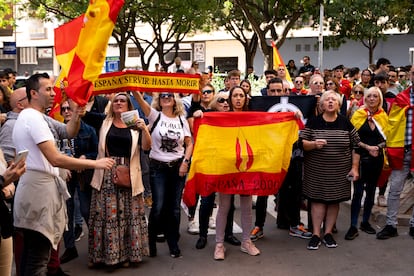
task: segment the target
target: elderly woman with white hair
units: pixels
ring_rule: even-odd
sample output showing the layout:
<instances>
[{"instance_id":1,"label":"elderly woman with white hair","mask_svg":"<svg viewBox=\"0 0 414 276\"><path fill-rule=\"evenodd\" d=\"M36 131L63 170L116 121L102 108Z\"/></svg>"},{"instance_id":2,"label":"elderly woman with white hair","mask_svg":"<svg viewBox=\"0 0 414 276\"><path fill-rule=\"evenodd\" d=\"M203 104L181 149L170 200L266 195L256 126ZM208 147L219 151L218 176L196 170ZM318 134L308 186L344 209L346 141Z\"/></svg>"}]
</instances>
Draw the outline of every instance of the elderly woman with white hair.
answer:
<instances>
[{"instance_id":1,"label":"elderly woman with white hair","mask_svg":"<svg viewBox=\"0 0 414 276\"><path fill-rule=\"evenodd\" d=\"M339 114L340 107L342 103L341 96L334 91L330 90L323 93L320 98L319 106L322 113L308 121L305 128L300 134L300 141L304 150L304 168L303 193L311 203L311 215L313 227L313 235L307 247L310 251L318 249L321 242L321 228L323 221L325 231L322 242L329 248L336 248L337 244L332 235L332 230L338 216L339 210L339 203L350 199L351 193L349 179L357 180L359 176L359 154L354 150L358 148L360 141L357 131L347 118Z\"/></svg>"},{"instance_id":2,"label":"elderly woman with white hair","mask_svg":"<svg viewBox=\"0 0 414 276\"><path fill-rule=\"evenodd\" d=\"M372 87L364 92L364 104L352 115L351 122L357 130L361 140L359 152L360 156L360 169L361 177L353 183L354 187L353 196L351 206L351 225L345 236L345 240L352 240L358 236L357 224L361 206L361 202L364 190L366 194L364 202L362 221L360 225L361 230L369 234L376 234L375 229L370 225L369 220L374 202L376 187L383 167L384 159L383 149L385 145L386 138L385 135L388 125L388 117L382 106L383 100L381 90L377 87Z\"/></svg>"}]
</instances>

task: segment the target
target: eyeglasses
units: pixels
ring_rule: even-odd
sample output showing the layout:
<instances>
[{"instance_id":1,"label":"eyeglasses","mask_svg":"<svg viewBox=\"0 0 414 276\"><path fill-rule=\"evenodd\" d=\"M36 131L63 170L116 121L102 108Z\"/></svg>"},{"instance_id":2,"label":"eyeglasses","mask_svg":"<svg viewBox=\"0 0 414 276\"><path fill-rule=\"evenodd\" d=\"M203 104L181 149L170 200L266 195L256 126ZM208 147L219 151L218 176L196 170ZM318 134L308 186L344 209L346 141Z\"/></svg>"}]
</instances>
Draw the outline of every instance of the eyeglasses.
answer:
<instances>
[{"instance_id":1,"label":"eyeglasses","mask_svg":"<svg viewBox=\"0 0 414 276\"><path fill-rule=\"evenodd\" d=\"M363 91L355 90L354 93L357 94L362 94L365 92Z\"/></svg>"},{"instance_id":2,"label":"eyeglasses","mask_svg":"<svg viewBox=\"0 0 414 276\"><path fill-rule=\"evenodd\" d=\"M62 112L71 111L71 108L68 106L64 106L66 107L61 107L61 110Z\"/></svg>"},{"instance_id":3,"label":"eyeglasses","mask_svg":"<svg viewBox=\"0 0 414 276\"><path fill-rule=\"evenodd\" d=\"M166 99L174 97L174 95L170 93L163 93L158 96L162 99Z\"/></svg>"},{"instance_id":4,"label":"eyeglasses","mask_svg":"<svg viewBox=\"0 0 414 276\"><path fill-rule=\"evenodd\" d=\"M335 85L335 83L331 82L327 82L326 85L328 86Z\"/></svg>"},{"instance_id":5,"label":"eyeglasses","mask_svg":"<svg viewBox=\"0 0 414 276\"><path fill-rule=\"evenodd\" d=\"M371 74L362 74L362 76L372 77L371 76Z\"/></svg>"},{"instance_id":6,"label":"eyeglasses","mask_svg":"<svg viewBox=\"0 0 414 276\"><path fill-rule=\"evenodd\" d=\"M218 103L222 103L227 102L228 104L229 100L228 99L222 98L218 98L217 101Z\"/></svg>"},{"instance_id":7,"label":"eyeglasses","mask_svg":"<svg viewBox=\"0 0 414 276\"><path fill-rule=\"evenodd\" d=\"M300 84L304 82L302 81L295 81L295 83L296 83Z\"/></svg>"},{"instance_id":8,"label":"eyeglasses","mask_svg":"<svg viewBox=\"0 0 414 276\"><path fill-rule=\"evenodd\" d=\"M322 85L325 83L323 82L319 82L315 81L314 83L313 81L313 85Z\"/></svg>"},{"instance_id":9,"label":"eyeglasses","mask_svg":"<svg viewBox=\"0 0 414 276\"><path fill-rule=\"evenodd\" d=\"M283 90L284 89L270 89L270 91L274 93L275 92L281 93Z\"/></svg>"},{"instance_id":10,"label":"eyeglasses","mask_svg":"<svg viewBox=\"0 0 414 276\"><path fill-rule=\"evenodd\" d=\"M213 90L203 90L202 92L203 96L205 94L209 94L213 93Z\"/></svg>"}]
</instances>

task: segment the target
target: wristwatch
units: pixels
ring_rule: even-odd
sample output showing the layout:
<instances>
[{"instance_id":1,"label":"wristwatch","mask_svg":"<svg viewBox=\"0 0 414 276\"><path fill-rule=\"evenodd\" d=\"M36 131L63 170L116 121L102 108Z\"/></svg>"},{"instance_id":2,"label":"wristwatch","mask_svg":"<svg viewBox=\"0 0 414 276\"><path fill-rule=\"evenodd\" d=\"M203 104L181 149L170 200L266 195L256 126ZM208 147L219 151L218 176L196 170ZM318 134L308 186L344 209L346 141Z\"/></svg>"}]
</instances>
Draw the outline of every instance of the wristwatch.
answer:
<instances>
[{"instance_id":1,"label":"wristwatch","mask_svg":"<svg viewBox=\"0 0 414 276\"><path fill-rule=\"evenodd\" d=\"M190 160L189 159L185 159L182 161L188 164L190 163Z\"/></svg>"}]
</instances>

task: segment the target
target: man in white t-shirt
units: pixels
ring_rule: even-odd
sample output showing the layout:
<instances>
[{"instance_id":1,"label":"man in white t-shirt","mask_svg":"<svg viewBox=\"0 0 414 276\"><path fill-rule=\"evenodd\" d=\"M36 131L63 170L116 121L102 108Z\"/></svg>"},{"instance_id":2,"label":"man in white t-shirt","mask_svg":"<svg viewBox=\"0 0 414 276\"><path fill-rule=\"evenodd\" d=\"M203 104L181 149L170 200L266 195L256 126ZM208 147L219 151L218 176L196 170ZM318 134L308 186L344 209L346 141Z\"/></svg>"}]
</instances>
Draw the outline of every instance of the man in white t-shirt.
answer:
<instances>
[{"instance_id":1,"label":"man in white t-shirt","mask_svg":"<svg viewBox=\"0 0 414 276\"><path fill-rule=\"evenodd\" d=\"M47 266L52 248L56 250L61 239L67 222L66 207L66 201L68 195L66 183L59 175L59 168L74 170L90 168L110 169L114 163L113 159L103 158L99 160L77 159L62 154L57 150L54 137L44 117L45 110L53 104L55 95L52 82L47 74L33 74L27 81L26 92L29 102L29 106L19 114L13 132L13 141L16 147L16 151L29 150L26 162L27 171L20 179L15 195L14 220L14 225L22 230L24 237L24 244L20 271L21 275L47 275ZM80 108L74 105L74 118L67 125L67 133L70 138L76 135L80 124L80 115L84 113L84 108Z\"/></svg>"}]
</instances>

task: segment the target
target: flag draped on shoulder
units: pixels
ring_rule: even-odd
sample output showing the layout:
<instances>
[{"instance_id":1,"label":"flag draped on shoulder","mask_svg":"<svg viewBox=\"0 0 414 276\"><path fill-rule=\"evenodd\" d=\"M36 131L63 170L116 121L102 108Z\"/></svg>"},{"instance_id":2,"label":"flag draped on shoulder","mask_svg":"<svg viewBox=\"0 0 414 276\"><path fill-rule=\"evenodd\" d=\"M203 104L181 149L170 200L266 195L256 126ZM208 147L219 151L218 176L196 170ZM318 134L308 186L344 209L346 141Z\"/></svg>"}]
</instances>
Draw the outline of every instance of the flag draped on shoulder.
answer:
<instances>
[{"instance_id":1,"label":"flag draped on shoulder","mask_svg":"<svg viewBox=\"0 0 414 276\"><path fill-rule=\"evenodd\" d=\"M389 161L389 164L392 169L402 169L403 167L404 150L405 142L405 136L407 117L407 110L412 107L410 103L410 95L409 95L411 87L410 87L405 90L399 93L395 99L392 105L388 116L389 120L388 123L389 123L387 135L387 153ZM414 160L412 157L411 170L414 170Z\"/></svg>"},{"instance_id":2,"label":"flag draped on shoulder","mask_svg":"<svg viewBox=\"0 0 414 276\"><path fill-rule=\"evenodd\" d=\"M65 84L65 91L68 97L72 99L80 105L85 105L92 94L93 88L93 83L101 73L106 54L107 45L117 19L118 14L124 4L124 0L90 0L88 8L85 14L55 29L55 43L56 55L59 63L62 68L61 74L56 86L59 90L62 80Z\"/></svg>"},{"instance_id":3,"label":"flag draped on shoulder","mask_svg":"<svg viewBox=\"0 0 414 276\"><path fill-rule=\"evenodd\" d=\"M183 199L187 206L193 206L195 202L195 194L206 196L214 192L219 192L229 194L260 195L269 195L274 194L279 190L289 167L293 143L298 140L298 131L302 121L296 119L293 112L211 112L204 114L203 118L195 120L195 142L192 160Z\"/></svg>"},{"instance_id":4,"label":"flag draped on shoulder","mask_svg":"<svg viewBox=\"0 0 414 276\"><path fill-rule=\"evenodd\" d=\"M283 66L285 69L286 80L287 80L290 82L292 82L289 71L288 70L281 56L280 55L278 50L274 41L272 41L273 55L273 69L277 70L279 66Z\"/></svg>"}]
</instances>

